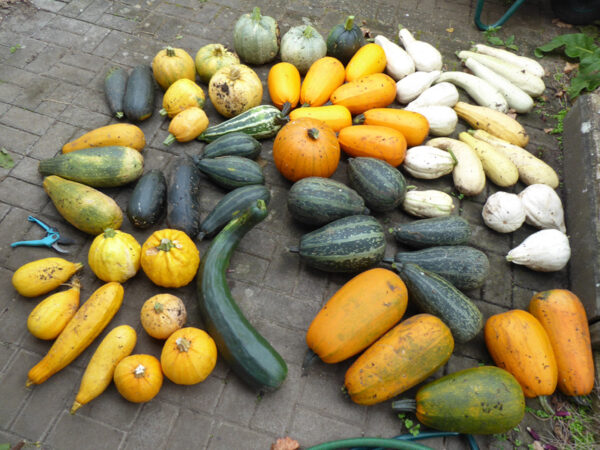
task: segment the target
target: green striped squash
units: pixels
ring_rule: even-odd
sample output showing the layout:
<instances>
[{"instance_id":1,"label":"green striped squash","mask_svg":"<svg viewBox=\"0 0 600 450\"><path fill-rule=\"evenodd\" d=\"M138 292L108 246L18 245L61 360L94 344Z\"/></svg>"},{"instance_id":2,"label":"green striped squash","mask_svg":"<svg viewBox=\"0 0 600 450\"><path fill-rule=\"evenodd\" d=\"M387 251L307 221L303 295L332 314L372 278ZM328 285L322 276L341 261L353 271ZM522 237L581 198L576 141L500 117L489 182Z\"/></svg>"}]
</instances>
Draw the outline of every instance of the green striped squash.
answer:
<instances>
[{"instance_id":1,"label":"green striped squash","mask_svg":"<svg viewBox=\"0 0 600 450\"><path fill-rule=\"evenodd\" d=\"M383 160L367 157L348 158L347 172L349 178L350 186L353 188L363 197L366 204L371 210L378 212L385 212L393 210L402 203L406 194L406 180L400 171Z\"/></svg>"},{"instance_id":2,"label":"green striped squash","mask_svg":"<svg viewBox=\"0 0 600 450\"><path fill-rule=\"evenodd\" d=\"M445 216L416 220L410 222L394 225L389 231L398 243L415 248L422 248L443 245L457 245L466 244L470 238L471 234L471 226L464 218L454 215Z\"/></svg>"},{"instance_id":3,"label":"green striped squash","mask_svg":"<svg viewBox=\"0 0 600 450\"><path fill-rule=\"evenodd\" d=\"M194 161L198 169L218 185L226 189L234 189L243 186L257 184L264 184L265 181L262 169L259 164L254 161L247 158L235 156L224 156L215 158L208 158Z\"/></svg>"},{"instance_id":4,"label":"green striped squash","mask_svg":"<svg viewBox=\"0 0 600 450\"><path fill-rule=\"evenodd\" d=\"M240 132L233 132L222 136L213 141L205 146L201 154L195 157L196 159L213 158L221 156L238 156L253 159L258 157L262 147L259 141L247 134Z\"/></svg>"}]
</instances>

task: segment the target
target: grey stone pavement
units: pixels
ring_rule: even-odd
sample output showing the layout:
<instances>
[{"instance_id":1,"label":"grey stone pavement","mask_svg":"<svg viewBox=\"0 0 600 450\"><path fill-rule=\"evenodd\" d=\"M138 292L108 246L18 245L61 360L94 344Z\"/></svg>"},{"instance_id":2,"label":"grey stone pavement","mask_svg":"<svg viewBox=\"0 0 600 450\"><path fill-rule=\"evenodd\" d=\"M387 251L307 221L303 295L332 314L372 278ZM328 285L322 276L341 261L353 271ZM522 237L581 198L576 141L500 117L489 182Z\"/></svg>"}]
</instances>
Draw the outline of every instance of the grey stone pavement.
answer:
<instances>
[{"instance_id":1,"label":"grey stone pavement","mask_svg":"<svg viewBox=\"0 0 600 450\"><path fill-rule=\"evenodd\" d=\"M9 247L11 242L42 237L42 230L26 221L30 214L54 224L77 240L67 258L86 264L82 274L82 302L101 284L87 266L87 254L92 238L74 229L61 218L43 190L37 169L38 161L57 155L64 143L96 127L113 123L102 92L104 75L113 64L128 68L151 61L155 53L168 44L186 49L192 56L205 44L219 42L232 47L232 29L237 18L257 5L278 21L283 32L309 18L322 36L352 13L374 34L383 34L396 41L399 22L442 50L447 71L460 68L454 53L486 38L473 24L476 0L373 0L366 2L346 0L230 0L116 1L94 0L31 0L0 9L0 146L8 151L16 163L12 169L0 169L0 377L0 443L25 441L45 449L267 449L278 437L291 436L304 447L334 439L362 436L391 437L406 431L387 403L371 407L355 406L341 391L344 375L351 361L334 365L315 364L307 376L301 376L307 327L322 305L351 276L315 271L301 264L297 256L286 251L309 229L293 221L286 209L286 194L291 184L278 174L272 161L272 140L263 141L262 155L267 184L272 194L269 217L246 236L233 256L228 279L234 296L247 317L283 356L289 367L289 376L279 391L262 395L246 387L220 359L210 378L198 385L183 388L166 380L159 395L147 404L132 404L121 398L114 386L73 415L68 414L85 367L103 334L73 363L41 385L25 388L27 372L46 352L51 344L29 335L25 320L39 300L20 297L10 283L13 271L28 261L57 255L47 248ZM512 308L525 308L534 291L571 286L568 271L542 274L505 262L504 255L535 230L527 225L512 234L497 234L484 226L480 213L486 197L497 190L490 182L484 194L473 198L455 199L457 211L473 225L471 244L485 251L492 265L489 279L482 288L468 293L487 316ZM530 114L518 117L532 138L528 148L555 168L564 181L562 152L556 136L543 131L556 125L555 115L563 106L555 94L560 91L563 60L553 54L541 60L547 71L545 97ZM195 282L181 289L165 290L153 285L141 271L125 285L124 304L107 329L126 323L138 330L138 340L134 352L160 355L162 343L147 336L139 323L140 307L147 298L160 292L170 292L183 298L188 310L188 325L203 327L196 304ZM520 53L532 56L534 48L571 29L555 26L549 1L536 0L525 3L497 34L504 38L514 34ZM169 122L158 114L163 94L157 89L155 114L140 125L146 136L145 169L165 168L174 157L201 151L202 143L163 145ZM448 363L436 376L491 361L480 335L470 343L458 346ZM203 179L201 200L204 217L225 193ZM533 443L524 427L529 424L542 434L549 431L546 424L527 414L519 430L510 435L527 445ZM482 21L493 23L508 7L504 0L486 1ZM454 439L422 441L433 448L466 449L466 441ZM512 444L498 436L477 437L482 448L513 448ZM133 187L106 190L124 210ZM134 229L125 217L122 229L134 235L140 243L165 223L146 231ZM454 192L449 177L440 180L413 184ZM398 211L377 217L385 225L411 220ZM269 103L266 81L269 66L254 67L265 85L263 103ZM209 103L206 107L211 123L222 121ZM389 235L386 256L391 256L399 249ZM343 160L333 178L346 181ZM202 253L210 243L208 239L198 245ZM537 400L528 400L529 407L540 408ZM417 390L412 389L401 396L411 398ZM461 122L456 132L467 129Z\"/></svg>"}]
</instances>

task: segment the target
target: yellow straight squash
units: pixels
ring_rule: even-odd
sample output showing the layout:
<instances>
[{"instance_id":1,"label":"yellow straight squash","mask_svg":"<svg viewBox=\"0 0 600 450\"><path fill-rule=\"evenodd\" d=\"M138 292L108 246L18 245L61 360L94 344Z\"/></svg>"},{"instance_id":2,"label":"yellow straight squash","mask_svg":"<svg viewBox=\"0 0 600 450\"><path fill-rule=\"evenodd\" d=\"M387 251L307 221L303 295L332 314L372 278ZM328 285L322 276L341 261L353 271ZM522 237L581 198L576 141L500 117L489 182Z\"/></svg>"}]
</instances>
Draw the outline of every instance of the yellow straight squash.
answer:
<instances>
[{"instance_id":1,"label":"yellow straight squash","mask_svg":"<svg viewBox=\"0 0 600 450\"><path fill-rule=\"evenodd\" d=\"M97 147L118 146L125 146L140 151L145 147L145 137L143 131L138 127L132 124L121 123L104 126L88 132L76 139L66 144L62 147L62 153L66 153L87 148Z\"/></svg>"}]
</instances>

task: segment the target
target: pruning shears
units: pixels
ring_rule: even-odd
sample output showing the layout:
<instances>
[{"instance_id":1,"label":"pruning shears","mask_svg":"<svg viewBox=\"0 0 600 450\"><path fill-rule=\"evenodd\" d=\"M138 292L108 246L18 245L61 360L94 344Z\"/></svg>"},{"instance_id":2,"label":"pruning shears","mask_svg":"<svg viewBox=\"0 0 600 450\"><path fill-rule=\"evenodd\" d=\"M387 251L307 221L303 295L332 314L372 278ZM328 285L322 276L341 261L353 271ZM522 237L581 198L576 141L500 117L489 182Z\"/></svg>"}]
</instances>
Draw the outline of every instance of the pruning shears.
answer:
<instances>
[{"instance_id":1,"label":"pruning shears","mask_svg":"<svg viewBox=\"0 0 600 450\"><path fill-rule=\"evenodd\" d=\"M36 223L46 231L46 236L43 238L38 240L18 241L11 244L11 247L24 246L45 246L53 249L61 253L69 253L69 251L59 246L59 243L67 245L74 243L70 238L62 237L57 229L46 224L33 216L29 216L28 221Z\"/></svg>"}]
</instances>

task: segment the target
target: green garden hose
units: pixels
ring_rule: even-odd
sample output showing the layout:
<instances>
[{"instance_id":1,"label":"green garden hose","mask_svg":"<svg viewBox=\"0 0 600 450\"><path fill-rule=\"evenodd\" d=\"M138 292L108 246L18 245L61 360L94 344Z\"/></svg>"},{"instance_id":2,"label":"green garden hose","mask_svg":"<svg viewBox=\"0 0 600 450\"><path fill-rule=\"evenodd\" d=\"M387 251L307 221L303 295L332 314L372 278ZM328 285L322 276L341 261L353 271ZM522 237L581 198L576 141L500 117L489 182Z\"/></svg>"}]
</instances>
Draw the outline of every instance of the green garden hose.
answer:
<instances>
[{"instance_id":1,"label":"green garden hose","mask_svg":"<svg viewBox=\"0 0 600 450\"><path fill-rule=\"evenodd\" d=\"M393 439L377 438L355 438L332 441L316 445L307 449L308 450L332 450L353 447L381 447L389 449L414 450L432 450L431 447L426 446L410 442Z\"/></svg>"}]
</instances>

